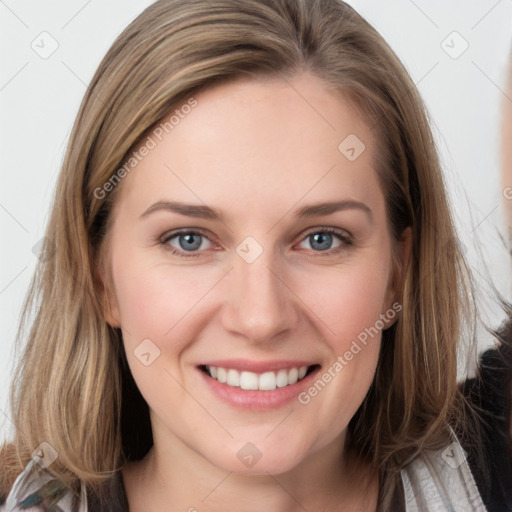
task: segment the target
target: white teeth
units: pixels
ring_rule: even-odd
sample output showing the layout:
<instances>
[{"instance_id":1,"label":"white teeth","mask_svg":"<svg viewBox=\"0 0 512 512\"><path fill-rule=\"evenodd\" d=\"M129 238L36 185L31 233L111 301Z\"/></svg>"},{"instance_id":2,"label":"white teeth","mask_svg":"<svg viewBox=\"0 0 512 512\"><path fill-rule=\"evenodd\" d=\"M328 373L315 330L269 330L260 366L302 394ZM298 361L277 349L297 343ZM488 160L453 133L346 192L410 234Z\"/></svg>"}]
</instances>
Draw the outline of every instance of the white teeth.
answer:
<instances>
[{"instance_id":1,"label":"white teeth","mask_svg":"<svg viewBox=\"0 0 512 512\"><path fill-rule=\"evenodd\" d=\"M231 386L240 386L240 374L236 370L230 369L227 372L227 379L226 383Z\"/></svg>"},{"instance_id":2,"label":"white teeth","mask_svg":"<svg viewBox=\"0 0 512 512\"><path fill-rule=\"evenodd\" d=\"M240 382L239 386L243 389L248 390L258 390L258 375L252 372L243 371L240 375ZM235 370L229 370L234 372L239 373Z\"/></svg>"},{"instance_id":3,"label":"white teeth","mask_svg":"<svg viewBox=\"0 0 512 512\"><path fill-rule=\"evenodd\" d=\"M262 390L274 390L276 387L276 377L274 373L275 372L268 372L261 374L259 377L259 389Z\"/></svg>"},{"instance_id":4,"label":"white teeth","mask_svg":"<svg viewBox=\"0 0 512 512\"><path fill-rule=\"evenodd\" d=\"M226 369L222 368L218 368L217 371L217 380L222 383L226 383L227 379L227 373Z\"/></svg>"},{"instance_id":5,"label":"white teeth","mask_svg":"<svg viewBox=\"0 0 512 512\"><path fill-rule=\"evenodd\" d=\"M291 368L288 375L289 384L294 384L296 383L298 379L298 375L299 371L297 368Z\"/></svg>"},{"instance_id":6,"label":"white teeth","mask_svg":"<svg viewBox=\"0 0 512 512\"><path fill-rule=\"evenodd\" d=\"M233 387L239 387L245 390L266 390L271 391L276 389L276 387L283 387L294 384L306 375L308 367L306 366L292 368L288 370L284 369L274 372L266 372L262 374L246 371L240 372L234 369L228 369L220 367L206 366L211 377L221 382Z\"/></svg>"},{"instance_id":7,"label":"white teeth","mask_svg":"<svg viewBox=\"0 0 512 512\"><path fill-rule=\"evenodd\" d=\"M277 387L283 387L287 385L288 385L288 371L286 370L279 370L279 371L277 375Z\"/></svg>"}]
</instances>

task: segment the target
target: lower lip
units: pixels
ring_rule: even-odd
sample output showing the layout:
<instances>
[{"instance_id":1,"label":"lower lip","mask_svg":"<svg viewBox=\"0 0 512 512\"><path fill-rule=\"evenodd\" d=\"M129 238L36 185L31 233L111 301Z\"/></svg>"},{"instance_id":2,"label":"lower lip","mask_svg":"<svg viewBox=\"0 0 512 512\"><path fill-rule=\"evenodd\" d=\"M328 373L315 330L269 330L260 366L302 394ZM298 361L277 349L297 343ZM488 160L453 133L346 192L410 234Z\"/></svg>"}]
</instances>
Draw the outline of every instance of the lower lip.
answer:
<instances>
[{"instance_id":1,"label":"lower lip","mask_svg":"<svg viewBox=\"0 0 512 512\"><path fill-rule=\"evenodd\" d=\"M231 405L241 408L252 410L266 410L280 407L294 399L310 385L312 379L321 368L317 367L305 377L294 384L272 390L244 390L239 387L230 386L220 382L208 375L200 369L198 369L210 390L215 396Z\"/></svg>"}]
</instances>

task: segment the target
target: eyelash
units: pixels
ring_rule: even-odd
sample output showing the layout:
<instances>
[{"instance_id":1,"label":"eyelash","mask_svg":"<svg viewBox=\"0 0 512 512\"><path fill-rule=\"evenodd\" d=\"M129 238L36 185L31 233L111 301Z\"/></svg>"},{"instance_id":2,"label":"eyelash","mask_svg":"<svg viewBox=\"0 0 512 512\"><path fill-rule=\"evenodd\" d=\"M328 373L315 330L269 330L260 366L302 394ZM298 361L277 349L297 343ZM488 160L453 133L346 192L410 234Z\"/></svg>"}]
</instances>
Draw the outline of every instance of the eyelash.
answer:
<instances>
[{"instance_id":1,"label":"eyelash","mask_svg":"<svg viewBox=\"0 0 512 512\"><path fill-rule=\"evenodd\" d=\"M318 256L329 255L335 255L344 251L354 244L350 236L347 232L331 227L322 227L308 231L299 242L303 241L312 234L323 233L335 234L341 242L341 245L333 249L329 249L324 251L314 251ZM202 251L190 252L179 250L169 245L168 242L180 235L190 234L199 235L206 238L212 242L208 236L201 229L193 229L189 230L181 230L164 235L159 240L159 244L169 251L173 255L185 258L190 258L202 256Z\"/></svg>"}]
</instances>

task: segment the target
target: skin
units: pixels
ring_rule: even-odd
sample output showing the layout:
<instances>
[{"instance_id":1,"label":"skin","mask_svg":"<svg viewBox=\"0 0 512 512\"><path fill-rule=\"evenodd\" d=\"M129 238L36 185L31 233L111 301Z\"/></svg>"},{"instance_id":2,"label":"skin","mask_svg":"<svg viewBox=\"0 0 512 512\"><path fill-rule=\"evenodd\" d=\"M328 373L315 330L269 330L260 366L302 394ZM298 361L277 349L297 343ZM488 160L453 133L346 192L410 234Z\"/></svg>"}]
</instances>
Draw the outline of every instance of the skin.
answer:
<instances>
[{"instance_id":1,"label":"skin","mask_svg":"<svg viewBox=\"0 0 512 512\"><path fill-rule=\"evenodd\" d=\"M393 239L385 210L385 200L374 169L375 142L373 134L347 99L307 72L288 81L240 79L208 88L195 96L199 105L143 159L124 180L115 206L106 259L113 289L105 312L108 323L121 327L127 356L135 380L150 409L155 445L143 461L127 464L122 471L131 511L165 510L171 502L174 510L243 511L348 510L376 510L377 474L363 463L359 465L344 448L347 425L365 397L375 373L382 336L376 335L307 406L293 400L279 408L262 411L243 410L221 401L210 392L195 365L208 360L239 357L253 360L300 359L319 362L324 370L349 349L353 340L391 308L397 292L390 287ZM188 217L164 210L140 217L152 204L163 200L206 205L222 211L225 222ZM297 209L314 203L344 199L365 203L371 214L357 207L300 220L294 216ZM170 254L169 248L184 252L178 236L159 244L163 236L182 229L204 231L198 258ZM143 365L134 355L135 348L147 337L160 349L160 355L150 366ZM350 133L365 143L366 150L352 163L337 148ZM333 235L331 247L322 252L309 236L327 227L338 228L351 244ZM264 250L250 265L235 250L247 236L252 236ZM236 453L249 441L262 453L261 459L250 468L241 463ZM395 247L401 261L406 261L410 248L410 236Z\"/></svg>"}]
</instances>

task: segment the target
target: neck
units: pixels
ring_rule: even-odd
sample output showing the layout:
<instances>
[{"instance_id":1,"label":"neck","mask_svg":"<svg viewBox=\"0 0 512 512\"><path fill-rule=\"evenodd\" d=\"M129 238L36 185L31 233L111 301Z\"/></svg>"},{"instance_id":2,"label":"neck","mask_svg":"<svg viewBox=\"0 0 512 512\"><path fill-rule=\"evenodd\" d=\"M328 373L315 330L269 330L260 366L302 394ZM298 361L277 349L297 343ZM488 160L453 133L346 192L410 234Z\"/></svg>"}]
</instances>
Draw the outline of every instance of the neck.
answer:
<instances>
[{"instance_id":1,"label":"neck","mask_svg":"<svg viewBox=\"0 0 512 512\"><path fill-rule=\"evenodd\" d=\"M240 510L247 512L260 512L266 510L289 512L312 510L375 511L377 506L378 474L365 464L338 448L340 440L336 439L333 443L327 445L290 470L277 474L264 473L245 475L224 470L212 464L200 455L183 444L176 443L166 447L156 444L142 461L132 462L123 468L123 476L131 512L143 512L157 510L168 510L169 503L173 503L173 510L192 512L222 512Z\"/></svg>"}]
</instances>

